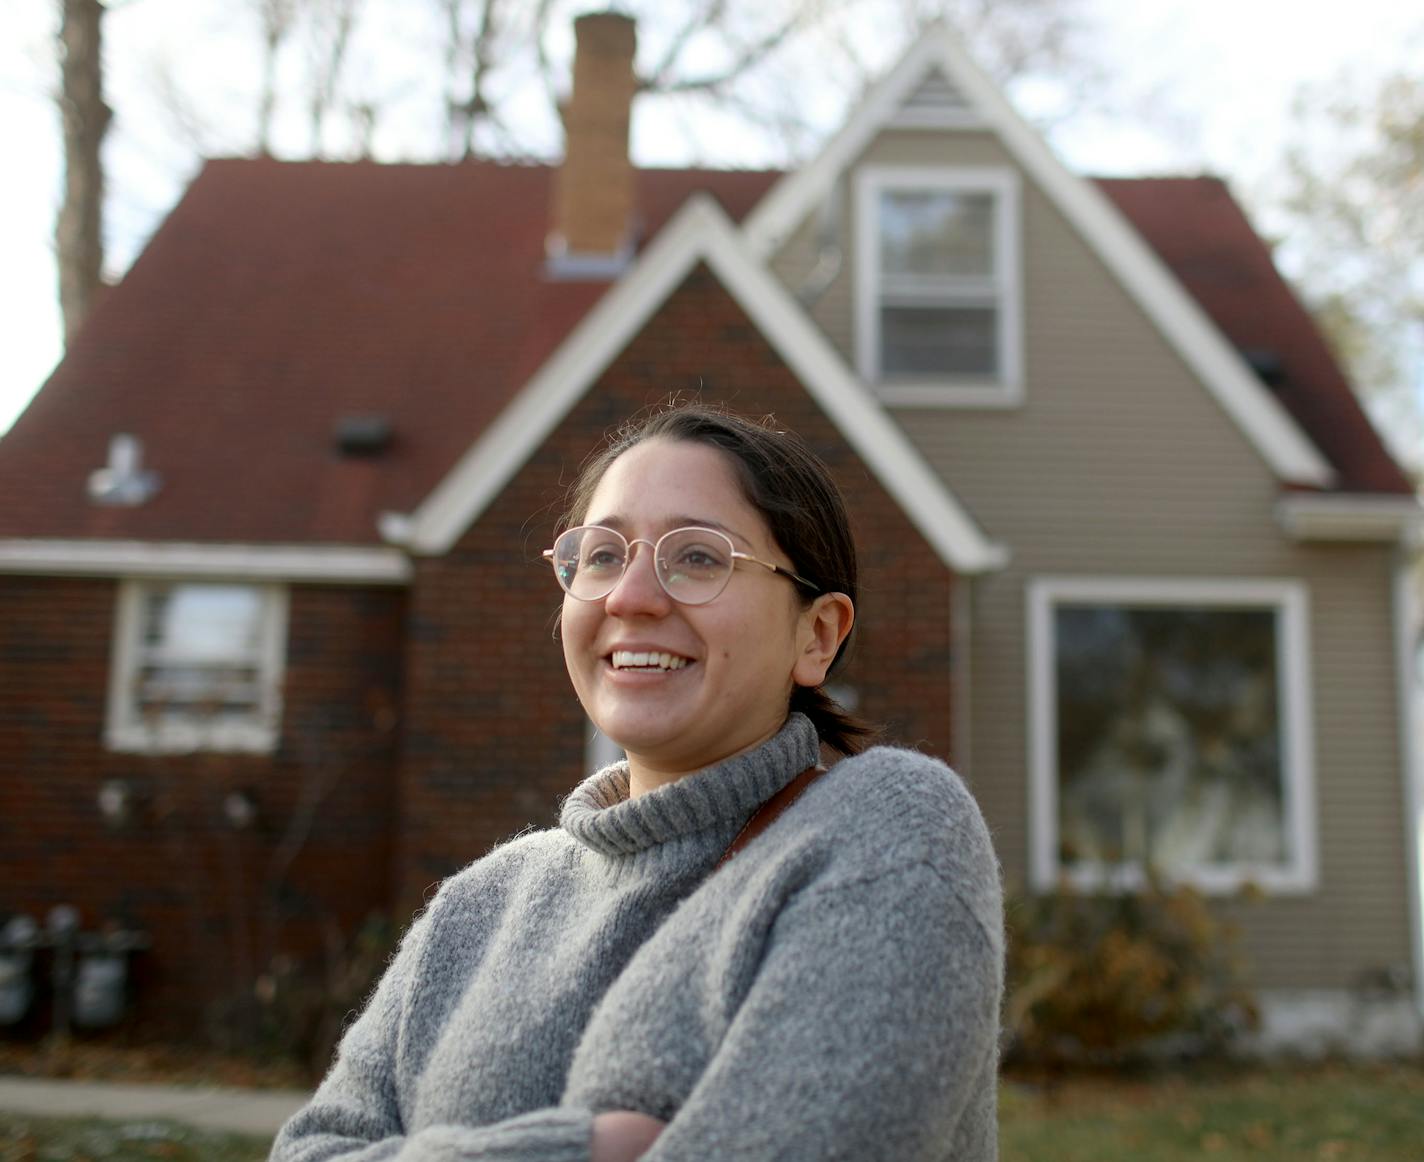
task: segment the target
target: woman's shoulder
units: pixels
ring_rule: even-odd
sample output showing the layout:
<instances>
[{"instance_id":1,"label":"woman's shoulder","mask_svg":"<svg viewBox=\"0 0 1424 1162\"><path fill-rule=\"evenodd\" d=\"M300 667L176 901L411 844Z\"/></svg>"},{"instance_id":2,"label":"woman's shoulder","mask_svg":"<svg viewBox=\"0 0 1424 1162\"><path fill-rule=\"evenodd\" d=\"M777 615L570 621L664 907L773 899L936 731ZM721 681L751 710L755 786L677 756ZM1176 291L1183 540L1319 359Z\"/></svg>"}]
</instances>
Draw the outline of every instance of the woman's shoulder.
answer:
<instances>
[{"instance_id":1,"label":"woman's shoulder","mask_svg":"<svg viewBox=\"0 0 1424 1162\"><path fill-rule=\"evenodd\" d=\"M878 746L840 760L814 788L817 812L838 852L877 871L914 867L926 867L957 888L998 892L999 870L989 831L974 795L963 778L938 758L900 746Z\"/></svg>"},{"instance_id":2,"label":"woman's shoulder","mask_svg":"<svg viewBox=\"0 0 1424 1162\"><path fill-rule=\"evenodd\" d=\"M953 821L966 826L983 826L983 816L966 781L940 758L906 747L882 744L839 760L827 775L826 783L839 789L838 800L853 805L858 813L902 825L924 824L933 830Z\"/></svg>"},{"instance_id":3,"label":"woman's shoulder","mask_svg":"<svg viewBox=\"0 0 1424 1162\"><path fill-rule=\"evenodd\" d=\"M565 873L573 859L572 845L566 833L557 828L526 830L500 844L435 885L427 911L440 916L466 916L472 909L487 913L501 909L536 886L546 884L549 878Z\"/></svg>"}]
</instances>

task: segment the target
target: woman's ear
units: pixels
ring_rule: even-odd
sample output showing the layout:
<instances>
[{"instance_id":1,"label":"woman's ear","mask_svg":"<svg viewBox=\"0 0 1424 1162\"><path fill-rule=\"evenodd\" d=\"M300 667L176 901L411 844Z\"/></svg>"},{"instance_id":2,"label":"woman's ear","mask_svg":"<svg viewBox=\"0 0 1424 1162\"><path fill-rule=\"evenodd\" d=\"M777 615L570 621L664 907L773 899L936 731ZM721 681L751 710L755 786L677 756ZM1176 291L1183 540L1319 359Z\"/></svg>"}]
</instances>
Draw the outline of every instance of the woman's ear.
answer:
<instances>
[{"instance_id":1,"label":"woman's ear","mask_svg":"<svg viewBox=\"0 0 1424 1162\"><path fill-rule=\"evenodd\" d=\"M845 593L834 592L820 595L802 612L798 626L797 655L792 674L793 682L798 686L815 687L821 685L841 645L851 630L855 616L853 603Z\"/></svg>"}]
</instances>

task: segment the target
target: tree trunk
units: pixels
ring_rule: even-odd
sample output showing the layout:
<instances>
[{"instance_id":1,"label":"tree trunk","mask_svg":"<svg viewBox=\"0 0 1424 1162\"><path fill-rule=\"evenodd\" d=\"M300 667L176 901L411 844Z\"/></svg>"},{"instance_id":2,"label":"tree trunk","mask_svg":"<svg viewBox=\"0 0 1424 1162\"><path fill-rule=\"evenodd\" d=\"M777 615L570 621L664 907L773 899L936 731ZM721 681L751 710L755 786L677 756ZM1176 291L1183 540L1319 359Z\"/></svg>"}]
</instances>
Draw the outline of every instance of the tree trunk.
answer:
<instances>
[{"instance_id":1,"label":"tree trunk","mask_svg":"<svg viewBox=\"0 0 1424 1162\"><path fill-rule=\"evenodd\" d=\"M100 150L113 113L104 101L102 77L102 4L97 0L61 0L60 54L61 58L61 89L58 99L62 119L65 159L64 195L55 230L59 279L59 293L66 343L70 342L93 305L100 288L103 257L102 213L105 186Z\"/></svg>"}]
</instances>

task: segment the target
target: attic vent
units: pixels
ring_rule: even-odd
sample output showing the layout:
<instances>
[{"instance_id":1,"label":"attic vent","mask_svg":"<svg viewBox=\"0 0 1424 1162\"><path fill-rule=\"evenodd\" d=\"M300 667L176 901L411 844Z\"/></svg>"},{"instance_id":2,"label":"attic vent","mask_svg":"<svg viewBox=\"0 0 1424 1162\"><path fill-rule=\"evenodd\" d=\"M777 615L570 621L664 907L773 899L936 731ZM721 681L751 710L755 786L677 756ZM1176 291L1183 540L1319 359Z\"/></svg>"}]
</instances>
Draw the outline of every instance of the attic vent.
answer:
<instances>
[{"instance_id":1,"label":"attic vent","mask_svg":"<svg viewBox=\"0 0 1424 1162\"><path fill-rule=\"evenodd\" d=\"M386 417L375 415L354 415L340 418L336 424L334 434L335 446L341 456L353 458L374 457L386 451L392 442L393 437L391 421Z\"/></svg>"},{"instance_id":2,"label":"attic vent","mask_svg":"<svg viewBox=\"0 0 1424 1162\"><path fill-rule=\"evenodd\" d=\"M891 124L897 127L925 128L968 127L983 126L983 120L974 107L957 87L938 70L931 70L917 89L910 94L892 119Z\"/></svg>"},{"instance_id":3,"label":"attic vent","mask_svg":"<svg viewBox=\"0 0 1424 1162\"><path fill-rule=\"evenodd\" d=\"M110 439L108 465L90 473L87 484L89 497L94 503L116 506L137 506L146 502L159 488L159 475L142 469L142 442L132 434L118 433Z\"/></svg>"},{"instance_id":4,"label":"attic vent","mask_svg":"<svg viewBox=\"0 0 1424 1162\"><path fill-rule=\"evenodd\" d=\"M1273 390L1278 391L1285 385L1286 375L1282 357L1276 351L1263 348L1248 348L1241 351L1242 356L1261 381Z\"/></svg>"}]
</instances>

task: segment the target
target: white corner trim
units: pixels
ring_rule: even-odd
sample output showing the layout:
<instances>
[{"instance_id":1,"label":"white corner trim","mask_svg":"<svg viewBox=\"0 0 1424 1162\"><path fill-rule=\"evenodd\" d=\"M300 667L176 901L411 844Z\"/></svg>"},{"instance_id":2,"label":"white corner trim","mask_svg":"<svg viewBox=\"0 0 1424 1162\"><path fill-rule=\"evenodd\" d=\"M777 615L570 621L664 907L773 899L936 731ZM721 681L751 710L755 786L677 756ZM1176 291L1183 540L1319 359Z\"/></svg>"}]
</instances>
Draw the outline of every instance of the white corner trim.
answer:
<instances>
[{"instance_id":1,"label":"white corner trim","mask_svg":"<svg viewBox=\"0 0 1424 1162\"><path fill-rule=\"evenodd\" d=\"M976 602L976 583L973 577L952 585L950 600L950 655L949 659L951 704L950 709L950 757L952 766L962 774L972 778L974 749L973 716L975 681L973 662L974 639L973 626Z\"/></svg>"},{"instance_id":2,"label":"white corner trim","mask_svg":"<svg viewBox=\"0 0 1424 1162\"><path fill-rule=\"evenodd\" d=\"M1004 146L1083 237L1283 482L1327 488L1336 480L1332 467L1131 225L1093 184L1069 172L970 58L950 30L941 27L920 38L891 73L872 88L852 118L811 164L777 182L747 219L743 229L755 256L766 261L891 119L897 107L933 66L938 65L1002 141Z\"/></svg>"},{"instance_id":3,"label":"white corner trim","mask_svg":"<svg viewBox=\"0 0 1424 1162\"><path fill-rule=\"evenodd\" d=\"M1281 497L1276 510L1277 520L1288 536L1297 541L1339 541L1394 542L1412 546L1418 543L1424 520L1424 508L1414 496L1381 496L1365 494L1298 494Z\"/></svg>"},{"instance_id":4,"label":"white corner trim","mask_svg":"<svg viewBox=\"0 0 1424 1162\"><path fill-rule=\"evenodd\" d=\"M1308 588L1304 582L1292 579L1041 576L1026 585L1026 662L1028 682L1029 780L1029 877L1032 890L1049 891L1059 882L1057 728L1054 608L1061 603L1108 603L1140 606L1270 608L1278 612L1276 658L1279 685L1285 823L1294 849L1289 867L1222 866L1193 872L1189 881L1207 893L1233 893L1251 884L1273 893L1308 893L1318 887L1319 869ZM1078 868L1068 877L1080 889L1134 890L1145 882L1142 868L1110 868Z\"/></svg>"},{"instance_id":5,"label":"white corner trim","mask_svg":"<svg viewBox=\"0 0 1424 1162\"><path fill-rule=\"evenodd\" d=\"M1008 552L988 539L895 423L868 394L780 283L751 257L731 221L711 198L700 194L687 202L634 266L581 321L514 400L482 434L411 518L409 546L417 553L438 554L448 550L546 438L699 260L707 264L949 567L964 575L1003 568Z\"/></svg>"},{"instance_id":6,"label":"white corner trim","mask_svg":"<svg viewBox=\"0 0 1424 1162\"><path fill-rule=\"evenodd\" d=\"M1420 634L1424 627L1424 602L1421 598L1418 562L1411 554L1400 549L1395 562L1393 578L1393 607L1405 844L1407 890L1414 1004L1420 1017L1424 1021L1424 734L1424 678L1419 669Z\"/></svg>"},{"instance_id":7,"label":"white corner trim","mask_svg":"<svg viewBox=\"0 0 1424 1162\"><path fill-rule=\"evenodd\" d=\"M349 584L405 585L411 578L411 563L404 553L392 548L328 545L259 545L255 544L43 539L0 539L0 573L99 576L218 578Z\"/></svg>"}]
</instances>

